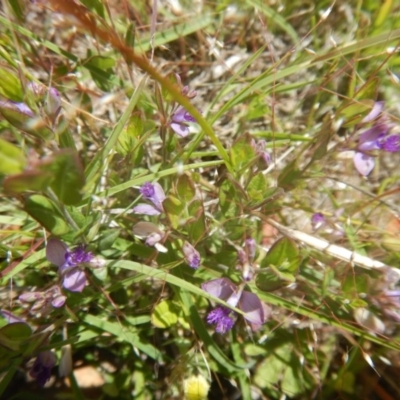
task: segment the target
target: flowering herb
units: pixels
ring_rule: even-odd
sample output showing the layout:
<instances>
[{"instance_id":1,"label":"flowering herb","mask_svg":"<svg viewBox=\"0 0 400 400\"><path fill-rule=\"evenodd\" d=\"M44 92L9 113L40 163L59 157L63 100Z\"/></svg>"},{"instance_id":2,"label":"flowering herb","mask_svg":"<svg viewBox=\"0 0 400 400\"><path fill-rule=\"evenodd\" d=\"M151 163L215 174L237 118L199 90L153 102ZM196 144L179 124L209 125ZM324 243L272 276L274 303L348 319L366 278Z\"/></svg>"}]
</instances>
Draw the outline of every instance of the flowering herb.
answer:
<instances>
[{"instance_id":1,"label":"flowering herb","mask_svg":"<svg viewBox=\"0 0 400 400\"><path fill-rule=\"evenodd\" d=\"M189 123L197 122L187 111L183 106L178 105L172 114L170 122L170 127L178 136L182 137L186 137L190 132L188 124ZM191 91L188 86L182 87L181 79L179 75L176 74L175 76L178 83L181 88L181 93L190 99L194 98L197 94L196 91Z\"/></svg>"},{"instance_id":2,"label":"flowering herb","mask_svg":"<svg viewBox=\"0 0 400 400\"><path fill-rule=\"evenodd\" d=\"M311 218L311 224L314 232L321 228L326 223L326 219L324 215L321 213L314 213Z\"/></svg>"},{"instance_id":3,"label":"flowering herb","mask_svg":"<svg viewBox=\"0 0 400 400\"><path fill-rule=\"evenodd\" d=\"M265 305L260 300L257 295L243 290L243 286L239 287L234 284L229 278L219 278L202 284L201 286L204 291L224 301L231 306L239 308L244 312L244 317L250 324L253 331L258 330L268 317L269 311ZM218 306L208 314L207 319L208 323L216 325L216 331L219 333L225 333L233 327L234 321L233 316L235 313L226 307Z\"/></svg>"},{"instance_id":4,"label":"flowering herb","mask_svg":"<svg viewBox=\"0 0 400 400\"><path fill-rule=\"evenodd\" d=\"M154 246L158 251L166 253L167 249L160 242L165 238L165 234L157 225L149 222L142 221L134 225L133 230L133 234L141 239L145 239L145 243L149 246Z\"/></svg>"},{"instance_id":5,"label":"flowering herb","mask_svg":"<svg viewBox=\"0 0 400 400\"><path fill-rule=\"evenodd\" d=\"M361 175L366 176L372 171L375 165L375 161L373 156L368 153L371 151L376 150L380 150L388 152L400 152L400 135L390 135L390 131L392 127L381 113L383 108L383 102L376 102L370 113L364 118L362 122L369 122L375 120L373 126L365 131L359 136L359 140L353 160L356 168Z\"/></svg>"},{"instance_id":6,"label":"flowering herb","mask_svg":"<svg viewBox=\"0 0 400 400\"><path fill-rule=\"evenodd\" d=\"M43 387L50 378L51 376L51 372L52 368L56 365L57 360L55 354L51 351L42 351L37 357L29 373L31 377L35 379L39 385Z\"/></svg>"},{"instance_id":7,"label":"flowering herb","mask_svg":"<svg viewBox=\"0 0 400 400\"><path fill-rule=\"evenodd\" d=\"M153 215L160 215L164 210L162 204L166 197L164 191L159 183L154 183L146 182L139 190L144 199L151 201L154 205L144 204L139 204L132 209L136 214Z\"/></svg>"},{"instance_id":8,"label":"flowering herb","mask_svg":"<svg viewBox=\"0 0 400 400\"><path fill-rule=\"evenodd\" d=\"M67 297L62 294L59 286L54 286L44 292L33 292L25 293L19 296L19 300L23 303L33 303L30 309L32 313L33 312L39 311L44 314L49 311L51 307L58 308L62 307L65 303Z\"/></svg>"},{"instance_id":9,"label":"flowering herb","mask_svg":"<svg viewBox=\"0 0 400 400\"><path fill-rule=\"evenodd\" d=\"M268 166L271 162L271 155L266 150L266 142L265 140L261 140L257 141L254 139L251 140L251 145L254 150L255 151L257 156Z\"/></svg>"},{"instance_id":10,"label":"flowering herb","mask_svg":"<svg viewBox=\"0 0 400 400\"><path fill-rule=\"evenodd\" d=\"M79 246L72 250L69 249L67 245L58 239L53 238L48 241L46 249L46 256L49 261L59 267L59 273L63 279L63 287L68 290L74 292L82 292L87 282L85 274L79 267L85 264L90 263L94 260L94 256L90 252L86 252L84 246Z\"/></svg>"},{"instance_id":11,"label":"flowering herb","mask_svg":"<svg viewBox=\"0 0 400 400\"><path fill-rule=\"evenodd\" d=\"M190 122L196 122L196 121L186 110L186 109L181 106L179 106L172 116L170 125L173 130L178 136L182 137L186 137L190 132L189 127L187 123Z\"/></svg>"},{"instance_id":12,"label":"flowering herb","mask_svg":"<svg viewBox=\"0 0 400 400\"><path fill-rule=\"evenodd\" d=\"M222 306L218 306L210 312L207 317L207 323L216 325L216 332L223 334L230 330L234 326L235 320L230 316L234 313L230 309Z\"/></svg>"},{"instance_id":13,"label":"flowering herb","mask_svg":"<svg viewBox=\"0 0 400 400\"><path fill-rule=\"evenodd\" d=\"M188 242L184 242L182 249L186 261L190 267L194 269L198 269L200 265L201 261L200 255L198 251L189 243Z\"/></svg>"}]
</instances>

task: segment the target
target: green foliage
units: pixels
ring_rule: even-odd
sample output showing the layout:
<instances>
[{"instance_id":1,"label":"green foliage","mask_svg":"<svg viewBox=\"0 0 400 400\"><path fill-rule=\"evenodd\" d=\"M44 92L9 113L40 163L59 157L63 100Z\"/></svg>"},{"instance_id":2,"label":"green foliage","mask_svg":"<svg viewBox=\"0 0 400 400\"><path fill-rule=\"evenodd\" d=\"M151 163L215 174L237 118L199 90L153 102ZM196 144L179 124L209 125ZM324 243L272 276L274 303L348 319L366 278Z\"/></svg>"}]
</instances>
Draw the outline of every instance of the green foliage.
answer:
<instances>
[{"instance_id":1,"label":"green foliage","mask_svg":"<svg viewBox=\"0 0 400 400\"><path fill-rule=\"evenodd\" d=\"M43 226L43 227L56 236L61 236L67 233L69 230L68 224L65 222L64 218L54 202L47 198L41 195L30 195L24 202L24 209L29 215Z\"/></svg>"},{"instance_id":2,"label":"green foliage","mask_svg":"<svg viewBox=\"0 0 400 400\"><path fill-rule=\"evenodd\" d=\"M0 154L1 159L0 168L0 173L5 175L14 174L18 173L22 171L26 163L25 157L19 148L14 145L0 138Z\"/></svg>"},{"instance_id":3,"label":"green foliage","mask_svg":"<svg viewBox=\"0 0 400 400\"><path fill-rule=\"evenodd\" d=\"M0 15L0 185L0 281L7 292L0 307L27 322L9 323L0 317L0 396L20 398L24 393L12 393L16 371L27 374L38 353L52 348L63 368L70 349L73 359L70 387L63 385L54 368L51 372L60 398L86 398L77 365L92 366L102 376L97 398L140 399L200 399L199 393L188 393L194 381L212 384L207 398L277 399L282 398L373 398L385 388L393 398L400 390L392 377L400 346L398 335L399 308L398 295L399 227L397 151L361 149L362 155L372 157L376 167L366 178L354 169L353 157L363 131L383 121L390 135L398 135L399 105L397 69L400 60L396 47L400 38L398 7L390 0L378 7L372 0L359 5L319 2L312 9L298 1L285 3L246 0L240 8L227 1L205 2L199 10L189 1L159 6L154 15L146 2L105 2L98 0L33 2L6 1ZM219 334L209 314L221 305L234 321L233 330ZM219 278L229 278L237 288L231 296L203 290L202 285ZM81 292L67 290L64 281L80 271L88 282ZM384 113L366 124L364 120L378 100L385 101ZM360 386L367 375L378 373L380 388ZM171 121L191 128L187 137L179 137L171 127ZM65 242L55 255L45 246L56 237ZM58 291L67 300L62 307L53 306L52 290ZM160 191L144 193L143 184L158 182L166 197ZM38 305L18 297L25 293L46 298ZM33 23L28 14L39 8L42 24ZM263 316L259 324L250 323L249 312ZM90 261L77 262L82 253L91 252ZM190 268L192 258L200 257L200 268ZM188 112L177 121L176 111L182 107ZM26 390L34 392L36 383L29 381ZM59 100L60 112L48 112ZM56 87L61 97L48 98ZM312 216L322 217L319 225Z\"/></svg>"}]
</instances>

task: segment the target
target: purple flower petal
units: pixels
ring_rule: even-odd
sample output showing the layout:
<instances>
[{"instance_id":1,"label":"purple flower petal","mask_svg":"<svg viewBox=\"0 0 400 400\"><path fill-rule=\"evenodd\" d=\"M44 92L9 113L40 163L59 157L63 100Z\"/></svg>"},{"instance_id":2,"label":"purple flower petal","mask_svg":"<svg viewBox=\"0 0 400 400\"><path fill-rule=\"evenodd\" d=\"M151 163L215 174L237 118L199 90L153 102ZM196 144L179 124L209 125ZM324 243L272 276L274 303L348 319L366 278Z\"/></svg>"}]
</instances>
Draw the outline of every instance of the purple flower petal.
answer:
<instances>
[{"instance_id":1,"label":"purple flower petal","mask_svg":"<svg viewBox=\"0 0 400 400\"><path fill-rule=\"evenodd\" d=\"M22 294L18 297L20 301L30 303L30 302L34 302L40 299L43 299L44 296L43 293L39 292L29 292L31 293L26 293Z\"/></svg>"},{"instance_id":2,"label":"purple flower petal","mask_svg":"<svg viewBox=\"0 0 400 400\"><path fill-rule=\"evenodd\" d=\"M237 287L227 278L220 278L203 283L201 286L203 290L212 295L225 301L233 295L236 291Z\"/></svg>"},{"instance_id":3,"label":"purple flower petal","mask_svg":"<svg viewBox=\"0 0 400 400\"><path fill-rule=\"evenodd\" d=\"M69 250L67 245L60 240L55 238L52 238L48 240L46 248L46 257L50 262L59 267L61 267L65 264L66 260L66 255L68 251Z\"/></svg>"},{"instance_id":4,"label":"purple flower petal","mask_svg":"<svg viewBox=\"0 0 400 400\"><path fill-rule=\"evenodd\" d=\"M226 303L233 307L237 307L238 304L243 292L243 286L241 289L237 290L234 292L232 294L226 301Z\"/></svg>"},{"instance_id":5,"label":"purple flower petal","mask_svg":"<svg viewBox=\"0 0 400 400\"><path fill-rule=\"evenodd\" d=\"M252 238L250 238L246 240L244 246L248 255L249 260L251 261L254 259L256 252L256 241Z\"/></svg>"},{"instance_id":6,"label":"purple flower petal","mask_svg":"<svg viewBox=\"0 0 400 400\"><path fill-rule=\"evenodd\" d=\"M400 150L400 135L392 135L388 137L381 143L381 148L384 150L388 152L399 152Z\"/></svg>"},{"instance_id":7,"label":"purple flower petal","mask_svg":"<svg viewBox=\"0 0 400 400\"><path fill-rule=\"evenodd\" d=\"M74 292L82 292L85 287L86 283L86 278L85 273L77 268L73 268L71 271L65 272L64 278L63 281L63 287L68 290Z\"/></svg>"},{"instance_id":8,"label":"purple flower petal","mask_svg":"<svg viewBox=\"0 0 400 400\"><path fill-rule=\"evenodd\" d=\"M24 103L20 102L16 102L9 100L0 100L0 110L3 109L6 111L9 110L18 112L24 115L25 116L33 118L35 115L33 111Z\"/></svg>"},{"instance_id":9,"label":"purple flower petal","mask_svg":"<svg viewBox=\"0 0 400 400\"><path fill-rule=\"evenodd\" d=\"M384 106L384 102L382 101L379 101L375 102L373 107L369 114L366 115L362 121L364 123L370 122L371 121L375 119L382 113Z\"/></svg>"},{"instance_id":10,"label":"purple flower petal","mask_svg":"<svg viewBox=\"0 0 400 400\"><path fill-rule=\"evenodd\" d=\"M171 127L178 136L183 137L187 137L190 132L189 127L180 123L178 123L172 122L170 125Z\"/></svg>"},{"instance_id":11,"label":"purple flower petal","mask_svg":"<svg viewBox=\"0 0 400 400\"><path fill-rule=\"evenodd\" d=\"M72 250L68 250L65 256L66 265L69 267L73 266L77 266L81 264L89 263L92 259L93 257L92 253L86 251L84 246L81 245L76 247L76 248Z\"/></svg>"},{"instance_id":12,"label":"purple flower petal","mask_svg":"<svg viewBox=\"0 0 400 400\"><path fill-rule=\"evenodd\" d=\"M384 137L387 132L387 128L380 124L374 126L361 134L359 138L359 143L357 147L359 150L364 151L376 150L380 149L379 140Z\"/></svg>"},{"instance_id":13,"label":"purple flower petal","mask_svg":"<svg viewBox=\"0 0 400 400\"><path fill-rule=\"evenodd\" d=\"M36 380L40 386L44 386L46 382L50 379L51 375L51 370L55 365L57 360L56 357L52 351L42 351L37 357L30 371L30 376Z\"/></svg>"},{"instance_id":14,"label":"purple flower petal","mask_svg":"<svg viewBox=\"0 0 400 400\"><path fill-rule=\"evenodd\" d=\"M225 307L219 306L213 310L208 314L207 319L208 324L216 324L216 332L223 334L230 330L233 326L235 321L230 317L231 310Z\"/></svg>"},{"instance_id":15,"label":"purple flower petal","mask_svg":"<svg viewBox=\"0 0 400 400\"><path fill-rule=\"evenodd\" d=\"M322 227L326 222L326 220L325 216L321 213L314 213L311 218L311 223L314 231L316 231Z\"/></svg>"},{"instance_id":16,"label":"purple flower petal","mask_svg":"<svg viewBox=\"0 0 400 400\"><path fill-rule=\"evenodd\" d=\"M62 295L60 295L54 298L53 299L51 303L54 308L59 308L61 307L65 304L66 300L66 296Z\"/></svg>"},{"instance_id":17,"label":"purple flower petal","mask_svg":"<svg viewBox=\"0 0 400 400\"><path fill-rule=\"evenodd\" d=\"M237 252L238 258L241 264L243 265L249 262L247 253L242 249L239 249Z\"/></svg>"},{"instance_id":18,"label":"purple flower petal","mask_svg":"<svg viewBox=\"0 0 400 400\"><path fill-rule=\"evenodd\" d=\"M187 111L181 106L179 106L177 110L175 112L172 117L172 122L175 122L179 124L184 122L187 121L186 117Z\"/></svg>"},{"instance_id":19,"label":"purple flower petal","mask_svg":"<svg viewBox=\"0 0 400 400\"><path fill-rule=\"evenodd\" d=\"M144 199L149 200L153 203L155 207L158 212L158 214L148 214L148 212L152 212L154 211L141 212L139 213L149 215L157 215L159 214L164 211L162 204L166 197L163 189L161 185L157 182L153 184L149 182L147 182L139 189ZM136 207L133 209L135 210L138 208ZM143 204L139 204L140 207Z\"/></svg>"},{"instance_id":20,"label":"purple flower petal","mask_svg":"<svg viewBox=\"0 0 400 400\"><path fill-rule=\"evenodd\" d=\"M150 199L156 206L156 208L158 203L160 205L160 209L162 209L161 203L166 199L166 196L164 191L161 185L157 182L155 183L154 184L154 196Z\"/></svg>"},{"instance_id":21,"label":"purple flower petal","mask_svg":"<svg viewBox=\"0 0 400 400\"><path fill-rule=\"evenodd\" d=\"M189 243L188 242L184 242L182 249L183 253L184 253L185 259L188 264L191 268L198 269L200 265L201 261L200 255L198 251Z\"/></svg>"},{"instance_id":22,"label":"purple flower petal","mask_svg":"<svg viewBox=\"0 0 400 400\"><path fill-rule=\"evenodd\" d=\"M243 291L239 303L239 308L245 313L244 318L251 323L251 326L253 330L259 329L266 319L265 310L263 305L258 296L252 293L247 291Z\"/></svg>"},{"instance_id":23,"label":"purple flower petal","mask_svg":"<svg viewBox=\"0 0 400 400\"><path fill-rule=\"evenodd\" d=\"M150 215L159 215L162 213L152 205L142 203L140 204L139 204L133 208L133 212L137 214Z\"/></svg>"},{"instance_id":24,"label":"purple flower petal","mask_svg":"<svg viewBox=\"0 0 400 400\"><path fill-rule=\"evenodd\" d=\"M155 189L154 185L150 182L146 182L141 186L139 190L144 199L150 200L155 194Z\"/></svg>"},{"instance_id":25,"label":"purple flower petal","mask_svg":"<svg viewBox=\"0 0 400 400\"><path fill-rule=\"evenodd\" d=\"M374 158L368 155L358 152L356 152L353 159L355 167L361 175L366 176L373 170L375 163Z\"/></svg>"},{"instance_id":26,"label":"purple flower petal","mask_svg":"<svg viewBox=\"0 0 400 400\"><path fill-rule=\"evenodd\" d=\"M152 232L147 238L145 242L146 244L150 246L154 246L158 243L163 239L164 235L162 232Z\"/></svg>"}]
</instances>

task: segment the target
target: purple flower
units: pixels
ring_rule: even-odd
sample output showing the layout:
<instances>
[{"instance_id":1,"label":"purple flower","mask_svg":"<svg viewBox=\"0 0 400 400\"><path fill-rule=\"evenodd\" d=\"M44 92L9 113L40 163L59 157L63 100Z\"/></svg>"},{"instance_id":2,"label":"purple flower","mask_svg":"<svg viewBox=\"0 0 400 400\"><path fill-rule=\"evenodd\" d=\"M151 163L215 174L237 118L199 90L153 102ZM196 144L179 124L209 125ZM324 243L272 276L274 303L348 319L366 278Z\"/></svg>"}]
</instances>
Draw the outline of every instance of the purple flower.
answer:
<instances>
[{"instance_id":1,"label":"purple flower","mask_svg":"<svg viewBox=\"0 0 400 400\"><path fill-rule=\"evenodd\" d=\"M374 120L375 122L373 126L365 131L359 136L359 140L353 160L356 168L362 176L367 176L373 169L375 165L374 157L367 152L374 150L381 150L389 152L400 152L400 135L389 135L392 125L388 123L386 119L382 114L383 106L384 102L376 102L370 113L364 118L362 122L369 122Z\"/></svg>"},{"instance_id":2,"label":"purple flower","mask_svg":"<svg viewBox=\"0 0 400 400\"><path fill-rule=\"evenodd\" d=\"M266 141L264 140L260 140L256 142L254 138L251 141L251 145L252 147L255 151L257 156L262 160L263 160L266 165L269 165L271 161L271 157L269 153L269 152L266 151Z\"/></svg>"},{"instance_id":3,"label":"purple flower","mask_svg":"<svg viewBox=\"0 0 400 400\"><path fill-rule=\"evenodd\" d=\"M180 87L181 89L181 93L190 99L196 97L197 93L195 90L190 90L188 85L184 86L183 86L181 78L179 74L175 74L176 81Z\"/></svg>"},{"instance_id":4,"label":"purple flower","mask_svg":"<svg viewBox=\"0 0 400 400\"><path fill-rule=\"evenodd\" d=\"M321 213L314 213L311 218L311 223L313 230L313 231L317 231L319 229L326 223L326 219L324 215Z\"/></svg>"},{"instance_id":5,"label":"purple flower","mask_svg":"<svg viewBox=\"0 0 400 400\"><path fill-rule=\"evenodd\" d=\"M33 312L38 311L42 314L46 314L46 312L50 311L51 307L58 308L62 307L65 303L66 299L66 296L62 295L60 288L58 286L54 286L44 292L33 292L25 293L19 296L19 300L23 303L33 303L30 310Z\"/></svg>"},{"instance_id":6,"label":"purple flower","mask_svg":"<svg viewBox=\"0 0 400 400\"><path fill-rule=\"evenodd\" d=\"M182 137L186 137L190 132L189 127L187 124L189 122L196 122L196 120L188 113L184 107L181 106L180 105L172 116L170 125L173 130L178 136Z\"/></svg>"},{"instance_id":7,"label":"purple flower","mask_svg":"<svg viewBox=\"0 0 400 400\"><path fill-rule=\"evenodd\" d=\"M356 168L361 175L366 176L372 171L375 165L375 162L373 157L363 153L357 152L356 152L353 159L354 164Z\"/></svg>"},{"instance_id":8,"label":"purple flower","mask_svg":"<svg viewBox=\"0 0 400 400\"><path fill-rule=\"evenodd\" d=\"M381 149L388 152L399 152L400 150L400 135L390 135L392 136L388 136L385 140L381 142Z\"/></svg>"},{"instance_id":9,"label":"purple flower","mask_svg":"<svg viewBox=\"0 0 400 400\"><path fill-rule=\"evenodd\" d=\"M185 241L183 245L182 250L184 254L185 259L189 266L194 269L198 269L200 265L201 261L200 255L198 251L189 243Z\"/></svg>"},{"instance_id":10,"label":"purple flower","mask_svg":"<svg viewBox=\"0 0 400 400\"><path fill-rule=\"evenodd\" d=\"M154 204L152 205L141 203L134 207L133 210L136 214L155 215L160 215L164 210L162 204L166 197L164 191L159 183L154 183L146 182L139 190L144 199L149 200Z\"/></svg>"},{"instance_id":11,"label":"purple flower","mask_svg":"<svg viewBox=\"0 0 400 400\"><path fill-rule=\"evenodd\" d=\"M167 252L167 250L161 243L165 236L165 233L161 230L160 230L158 226L150 222L141 221L134 225L133 230L133 234L141 239L145 239L145 243L150 246L154 246L159 252Z\"/></svg>"},{"instance_id":12,"label":"purple flower","mask_svg":"<svg viewBox=\"0 0 400 400\"><path fill-rule=\"evenodd\" d=\"M83 264L90 263L94 258L90 252L86 252L84 246L79 246L72 250L69 249L67 245L58 239L53 238L48 240L46 251L46 256L49 261L59 267L59 273L63 279L63 287L68 290L75 292L82 292L87 282L85 274L79 267Z\"/></svg>"},{"instance_id":13,"label":"purple flower","mask_svg":"<svg viewBox=\"0 0 400 400\"><path fill-rule=\"evenodd\" d=\"M51 376L51 372L52 368L56 365L57 360L55 354L51 351L42 351L37 357L31 369L29 375L37 381L39 385L43 387L50 378Z\"/></svg>"},{"instance_id":14,"label":"purple flower","mask_svg":"<svg viewBox=\"0 0 400 400\"><path fill-rule=\"evenodd\" d=\"M180 137L186 137L190 132L188 124L189 123L197 122L187 111L184 107L179 105L172 114L170 124L171 129ZM196 97L197 93L196 91L190 90L188 86L183 86L179 75L175 74L176 80L181 89L181 93L185 96L190 99Z\"/></svg>"},{"instance_id":15,"label":"purple flower","mask_svg":"<svg viewBox=\"0 0 400 400\"><path fill-rule=\"evenodd\" d=\"M362 121L364 123L370 122L377 118L377 117L381 115L384 108L384 102L382 101L379 101L375 102L373 107L369 114L364 117Z\"/></svg>"},{"instance_id":16,"label":"purple flower","mask_svg":"<svg viewBox=\"0 0 400 400\"><path fill-rule=\"evenodd\" d=\"M222 306L218 306L208 314L207 319L207 323L216 325L216 332L223 334L230 330L233 326L235 322L230 316L233 312L227 308Z\"/></svg>"},{"instance_id":17,"label":"purple flower","mask_svg":"<svg viewBox=\"0 0 400 400\"><path fill-rule=\"evenodd\" d=\"M26 117L33 118L37 116L35 114L29 106L22 102L17 102L10 100L0 100L0 114L3 110L4 112L11 111L17 112L20 114Z\"/></svg>"},{"instance_id":18,"label":"purple flower","mask_svg":"<svg viewBox=\"0 0 400 400\"><path fill-rule=\"evenodd\" d=\"M201 286L204 291L224 301L231 306L241 309L244 313L244 317L250 324L253 331L258 330L266 320L269 314L269 310L260 300L257 295L243 290L243 287L238 287L231 282L229 278L219 278L202 284ZM217 306L217 308L210 312L206 319L208 323L217 325L216 332L223 333L232 328L234 322L229 313L235 314L233 311L228 312L226 307Z\"/></svg>"}]
</instances>

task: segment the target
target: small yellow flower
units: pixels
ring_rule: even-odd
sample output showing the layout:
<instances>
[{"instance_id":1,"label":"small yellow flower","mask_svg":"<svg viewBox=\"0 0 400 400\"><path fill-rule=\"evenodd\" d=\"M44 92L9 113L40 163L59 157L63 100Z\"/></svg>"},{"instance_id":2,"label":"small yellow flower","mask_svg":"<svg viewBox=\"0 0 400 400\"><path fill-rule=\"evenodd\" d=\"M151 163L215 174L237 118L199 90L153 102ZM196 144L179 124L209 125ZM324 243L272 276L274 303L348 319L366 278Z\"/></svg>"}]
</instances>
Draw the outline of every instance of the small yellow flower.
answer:
<instances>
[{"instance_id":1,"label":"small yellow flower","mask_svg":"<svg viewBox=\"0 0 400 400\"><path fill-rule=\"evenodd\" d=\"M207 396L210 386L204 377L200 375L196 376L192 376L184 380L184 392L186 400L206 400Z\"/></svg>"}]
</instances>

